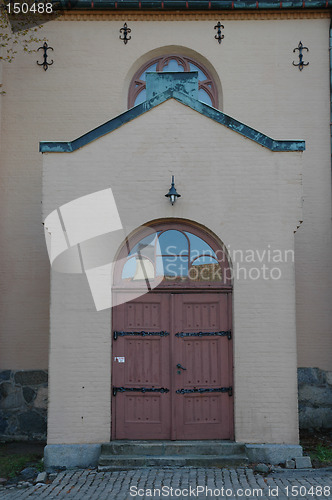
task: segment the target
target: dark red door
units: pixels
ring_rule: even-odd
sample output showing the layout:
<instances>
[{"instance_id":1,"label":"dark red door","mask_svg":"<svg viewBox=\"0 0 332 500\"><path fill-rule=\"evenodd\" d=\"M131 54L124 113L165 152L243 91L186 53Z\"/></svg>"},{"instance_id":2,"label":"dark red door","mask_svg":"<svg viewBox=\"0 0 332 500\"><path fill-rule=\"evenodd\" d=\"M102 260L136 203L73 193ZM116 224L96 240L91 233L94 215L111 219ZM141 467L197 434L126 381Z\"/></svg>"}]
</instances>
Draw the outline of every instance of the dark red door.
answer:
<instances>
[{"instance_id":1,"label":"dark red door","mask_svg":"<svg viewBox=\"0 0 332 500\"><path fill-rule=\"evenodd\" d=\"M230 293L149 293L139 298L116 307L113 314L112 389L112 439L233 439L232 359L232 343L230 339L231 297Z\"/></svg>"},{"instance_id":2,"label":"dark red door","mask_svg":"<svg viewBox=\"0 0 332 500\"><path fill-rule=\"evenodd\" d=\"M113 313L112 386L112 437L118 439L169 439L171 426L170 355L170 310L169 306L170 298L169 294L146 294L132 301L120 305L115 308Z\"/></svg>"},{"instance_id":3,"label":"dark red door","mask_svg":"<svg viewBox=\"0 0 332 500\"><path fill-rule=\"evenodd\" d=\"M173 431L173 439L230 439L233 433L232 376L232 363L230 321L228 309L229 294L205 293L207 294L181 294L173 296L174 304L174 316L173 357L174 387L173 391L175 424Z\"/></svg>"}]
</instances>

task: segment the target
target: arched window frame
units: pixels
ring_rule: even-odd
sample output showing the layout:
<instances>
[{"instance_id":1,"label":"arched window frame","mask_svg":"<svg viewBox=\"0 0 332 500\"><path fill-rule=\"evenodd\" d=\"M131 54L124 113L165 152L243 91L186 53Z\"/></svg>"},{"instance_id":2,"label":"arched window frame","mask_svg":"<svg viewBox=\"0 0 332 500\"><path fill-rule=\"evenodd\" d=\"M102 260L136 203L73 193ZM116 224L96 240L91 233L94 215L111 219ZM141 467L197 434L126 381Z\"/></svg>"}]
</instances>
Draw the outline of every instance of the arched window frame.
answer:
<instances>
[{"instance_id":1,"label":"arched window frame","mask_svg":"<svg viewBox=\"0 0 332 500\"><path fill-rule=\"evenodd\" d=\"M229 261L224 247L209 233L193 224L186 222L166 222L153 223L145 227L130 237L123 244L119 252L117 260L114 267L113 282L114 290L127 289L140 289L142 286L140 282L131 281L129 286L127 281L122 279L122 271L131 250L145 237L151 234L151 229L161 234L169 230L177 230L183 232L187 231L202 239L210 246L217 256L217 261L220 265L223 281L205 281L203 282L188 280L178 282L174 281L163 280L156 288L156 290L167 289L191 289L200 290L204 289L223 290L232 290L232 278L231 265ZM189 238L185 235L189 244L190 246ZM196 256L192 262L197 258Z\"/></svg>"},{"instance_id":2,"label":"arched window frame","mask_svg":"<svg viewBox=\"0 0 332 500\"><path fill-rule=\"evenodd\" d=\"M162 72L169 62L170 60L175 59L179 65L183 67L185 72L191 71L190 67L190 63L194 65L205 74L207 78L204 80L199 80L199 90L202 89L209 95L213 107L218 109L219 102L218 101L218 93L216 84L212 76L208 70L204 65L189 57L177 54L169 54L157 57L152 59L139 68L133 77L129 86L128 99L128 108L135 106L136 97L146 88L146 84L145 80L140 79L141 75L152 65L157 64L156 68L156 72Z\"/></svg>"}]
</instances>

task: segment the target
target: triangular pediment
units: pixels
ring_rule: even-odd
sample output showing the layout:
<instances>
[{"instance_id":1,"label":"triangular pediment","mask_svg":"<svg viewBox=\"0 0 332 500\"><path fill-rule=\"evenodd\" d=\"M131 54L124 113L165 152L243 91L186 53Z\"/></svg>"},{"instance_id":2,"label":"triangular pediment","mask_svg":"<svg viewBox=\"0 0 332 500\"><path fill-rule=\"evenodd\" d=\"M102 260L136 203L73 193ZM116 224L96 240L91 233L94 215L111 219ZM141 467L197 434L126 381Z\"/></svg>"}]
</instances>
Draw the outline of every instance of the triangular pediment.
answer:
<instances>
[{"instance_id":1,"label":"triangular pediment","mask_svg":"<svg viewBox=\"0 0 332 500\"><path fill-rule=\"evenodd\" d=\"M166 79L167 75L155 73L149 75L151 87L154 85L153 89L150 88L147 94L148 99L144 102L132 108L72 141L66 142L40 142L40 152L44 153L53 152L63 152L68 153L73 152L127 124L131 121L140 117L157 106L161 105L170 99L174 99L183 105L187 106L200 114L272 151L286 152L305 151L305 142L300 140L276 140L263 133L258 131L226 114L200 101L196 98L195 87L198 83L197 72L191 72L189 73L169 73Z\"/></svg>"}]
</instances>

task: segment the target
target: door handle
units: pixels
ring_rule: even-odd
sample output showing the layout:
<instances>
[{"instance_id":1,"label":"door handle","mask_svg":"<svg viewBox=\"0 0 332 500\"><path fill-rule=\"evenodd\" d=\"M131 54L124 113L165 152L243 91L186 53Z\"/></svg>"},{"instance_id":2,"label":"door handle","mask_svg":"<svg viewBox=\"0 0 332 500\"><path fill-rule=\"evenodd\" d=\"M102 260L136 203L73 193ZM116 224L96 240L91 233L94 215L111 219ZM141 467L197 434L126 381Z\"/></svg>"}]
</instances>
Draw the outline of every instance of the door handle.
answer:
<instances>
[{"instance_id":1,"label":"door handle","mask_svg":"<svg viewBox=\"0 0 332 500\"><path fill-rule=\"evenodd\" d=\"M177 364L177 368L179 369L186 370L186 368L184 368L181 364Z\"/></svg>"}]
</instances>

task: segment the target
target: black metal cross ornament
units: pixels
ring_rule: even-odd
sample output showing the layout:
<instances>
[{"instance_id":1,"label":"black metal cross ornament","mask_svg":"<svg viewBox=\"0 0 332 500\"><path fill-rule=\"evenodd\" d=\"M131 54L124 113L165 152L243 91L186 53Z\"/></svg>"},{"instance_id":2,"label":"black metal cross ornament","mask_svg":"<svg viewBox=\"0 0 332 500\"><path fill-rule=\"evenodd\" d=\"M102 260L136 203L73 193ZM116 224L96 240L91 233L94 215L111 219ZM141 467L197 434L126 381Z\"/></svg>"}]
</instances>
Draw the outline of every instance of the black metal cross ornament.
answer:
<instances>
[{"instance_id":1,"label":"black metal cross ornament","mask_svg":"<svg viewBox=\"0 0 332 500\"><path fill-rule=\"evenodd\" d=\"M217 42L220 44L225 35L221 34L221 29L224 29L224 26L218 21L217 25L213 28L218 30L217 33L214 38L219 41Z\"/></svg>"},{"instance_id":2,"label":"black metal cross ornament","mask_svg":"<svg viewBox=\"0 0 332 500\"><path fill-rule=\"evenodd\" d=\"M52 47L48 46L47 42L44 42L43 46L38 48L37 51L42 50L44 51L43 58L44 59L42 63L40 63L37 61L36 61L39 66L42 66L45 71L48 69L48 66L52 65L54 61L52 59L51 62L49 62L47 60L48 56L47 52L49 49L53 51L54 50Z\"/></svg>"},{"instance_id":3,"label":"black metal cross ornament","mask_svg":"<svg viewBox=\"0 0 332 500\"><path fill-rule=\"evenodd\" d=\"M129 27L128 29L127 23L124 23L124 25L119 31L121 32L119 33L123 33L123 37L120 36L122 35L120 34L119 39L121 40L125 43L123 44L127 44L127 43L131 38L131 36L128 37L128 34L131 33L131 29Z\"/></svg>"},{"instance_id":4,"label":"black metal cross ornament","mask_svg":"<svg viewBox=\"0 0 332 500\"><path fill-rule=\"evenodd\" d=\"M309 53L309 49L308 48L303 46L302 42L300 41L298 45L293 51L293 53L295 53L297 49L299 52L299 63L297 64L295 64L293 60L293 65L298 67L301 72L303 68L303 67L309 65L309 62L305 63L303 61L303 50L305 50Z\"/></svg>"}]
</instances>

